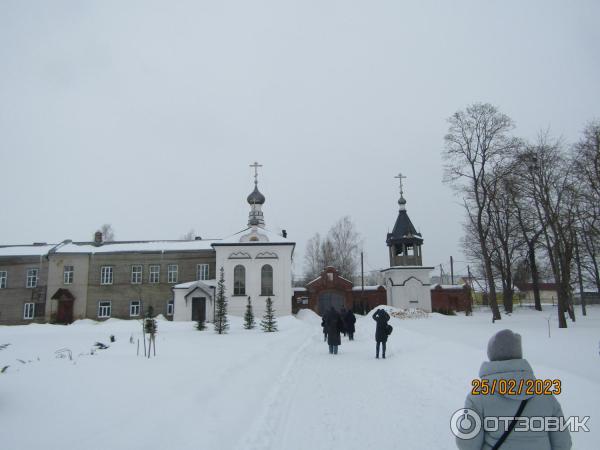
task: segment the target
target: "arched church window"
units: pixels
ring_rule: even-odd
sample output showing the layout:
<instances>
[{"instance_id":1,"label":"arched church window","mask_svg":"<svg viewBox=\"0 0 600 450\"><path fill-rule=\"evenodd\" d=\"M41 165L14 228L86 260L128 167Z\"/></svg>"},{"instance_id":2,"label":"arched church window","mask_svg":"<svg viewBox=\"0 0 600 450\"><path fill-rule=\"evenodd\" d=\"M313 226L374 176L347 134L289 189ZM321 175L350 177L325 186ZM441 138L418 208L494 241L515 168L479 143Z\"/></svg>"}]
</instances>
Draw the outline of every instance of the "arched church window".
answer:
<instances>
[{"instance_id":1,"label":"arched church window","mask_svg":"<svg viewBox=\"0 0 600 450\"><path fill-rule=\"evenodd\" d=\"M245 267L242 265L236 265L234 269L234 290L233 295L245 295Z\"/></svg>"},{"instance_id":2,"label":"arched church window","mask_svg":"<svg viewBox=\"0 0 600 450\"><path fill-rule=\"evenodd\" d=\"M268 296L273 295L273 269L271 265L267 264L262 266L261 273L261 296Z\"/></svg>"}]
</instances>

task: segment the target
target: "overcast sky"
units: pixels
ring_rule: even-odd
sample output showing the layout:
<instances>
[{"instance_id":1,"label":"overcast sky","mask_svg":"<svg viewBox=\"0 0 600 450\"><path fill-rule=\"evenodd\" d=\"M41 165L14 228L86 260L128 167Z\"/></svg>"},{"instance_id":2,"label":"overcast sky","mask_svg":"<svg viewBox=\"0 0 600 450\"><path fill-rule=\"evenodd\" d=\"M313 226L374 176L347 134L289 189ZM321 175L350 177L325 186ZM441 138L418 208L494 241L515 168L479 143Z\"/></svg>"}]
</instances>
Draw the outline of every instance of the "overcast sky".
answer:
<instances>
[{"instance_id":1,"label":"overcast sky","mask_svg":"<svg viewBox=\"0 0 600 450\"><path fill-rule=\"evenodd\" d=\"M578 139L585 122L600 117L600 1L471 1L467 2L333 1L44 1L0 0L0 190L1 196L0 245L89 239L102 223L112 223L118 240L177 239L192 227L203 238L228 236L246 226L249 209L245 199L252 189L252 161L263 163L259 188L267 198L263 209L268 229L285 229L296 243L295 272L301 274L306 240L316 232L325 233L338 218L350 214L363 238L367 270L388 267L386 234L396 221L398 193L396 173L404 173L408 214L424 238L424 264L448 266L449 255L456 257L458 273L465 268L459 244L464 214L459 200L442 181L442 155L447 116L473 102L491 102L516 121L516 134L529 139L547 127L570 143Z\"/></svg>"}]
</instances>

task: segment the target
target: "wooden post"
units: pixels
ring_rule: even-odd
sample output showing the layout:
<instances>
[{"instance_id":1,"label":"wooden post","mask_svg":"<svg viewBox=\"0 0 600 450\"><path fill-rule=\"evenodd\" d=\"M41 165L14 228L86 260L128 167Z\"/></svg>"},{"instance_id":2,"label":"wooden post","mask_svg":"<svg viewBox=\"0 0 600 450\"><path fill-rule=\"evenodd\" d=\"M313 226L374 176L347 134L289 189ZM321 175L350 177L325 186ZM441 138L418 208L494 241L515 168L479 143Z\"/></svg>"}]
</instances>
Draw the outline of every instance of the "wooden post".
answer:
<instances>
[{"instance_id":1,"label":"wooden post","mask_svg":"<svg viewBox=\"0 0 600 450\"><path fill-rule=\"evenodd\" d=\"M450 256L450 260L451 276L451 284L454 285L454 277L453 262L453 258L454 257Z\"/></svg>"}]
</instances>

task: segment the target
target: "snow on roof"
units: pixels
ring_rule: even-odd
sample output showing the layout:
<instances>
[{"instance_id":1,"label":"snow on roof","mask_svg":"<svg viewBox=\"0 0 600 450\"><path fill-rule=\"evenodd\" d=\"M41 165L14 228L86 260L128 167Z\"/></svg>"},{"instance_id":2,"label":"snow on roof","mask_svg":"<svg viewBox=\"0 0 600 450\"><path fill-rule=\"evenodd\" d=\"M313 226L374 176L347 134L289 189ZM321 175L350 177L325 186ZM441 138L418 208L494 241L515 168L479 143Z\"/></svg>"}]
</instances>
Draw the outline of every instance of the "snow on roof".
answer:
<instances>
[{"instance_id":1,"label":"snow on roof","mask_svg":"<svg viewBox=\"0 0 600 450\"><path fill-rule=\"evenodd\" d=\"M298 292L304 292L308 290L304 287L293 287L293 291Z\"/></svg>"},{"instance_id":2,"label":"snow on roof","mask_svg":"<svg viewBox=\"0 0 600 450\"><path fill-rule=\"evenodd\" d=\"M262 227L248 227L228 237L213 243L213 245L229 245L242 243L245 244L254 244L258 245L265 244L285 244L294 245L296 243L274 232ZM254 232L262 240L255 241L250 241L243 239L247 236L252 234Z\"/></svg>"},{"instance_id":3,"label":"snow on roof","mask_svg":"<svg viewBox=\"0 0 600 450\"><path fill-rule=\"evenodd\" d=\"M4 246L0 246L0 257L7 256L43 256L47 254L50 250L56 246L56 244L44 244L42 245L24 245Z\"/></svg>"},{"instance_id":4,"label":"snow on roof","mask_svg":"<svg viewBox=\"0 0 600 450\"><path fill-rule=\"evenodd\" d=\"M190 288L198 286L202 284L209 286L216 286L217 284L217 280L213 279L209 279L211 280L199 280L182 283L173 286L173 289L190 289Z\"/></svg>"},{"instance_id":5,"label":"snow on roof","mask_svg":"<svg viewBox=\"0 0 600 450\"><path fill-rule=\"evenodd\" d=\"M166 241L144 241L122 242L106 242L99 246L89 243L67 243L58 247L55 253L88 253L92 254L103 253L134 252L166 252L191 251L212 250L211 244L217 241L215 240Z\"/></svg>"},{"instance_id":6,"label":"snow on roof","mask_svg":"<svg viewBox=\"0 0 600 450\"><path fill-rule=\"evenodd\" d=\"M380 285L368 285L370 286L365 285L364 288L364 290L376 290L383 286ZM354 291L361 291L363 287L359 286L355 286L351 289Z\"/></svg>"}]
</instances>

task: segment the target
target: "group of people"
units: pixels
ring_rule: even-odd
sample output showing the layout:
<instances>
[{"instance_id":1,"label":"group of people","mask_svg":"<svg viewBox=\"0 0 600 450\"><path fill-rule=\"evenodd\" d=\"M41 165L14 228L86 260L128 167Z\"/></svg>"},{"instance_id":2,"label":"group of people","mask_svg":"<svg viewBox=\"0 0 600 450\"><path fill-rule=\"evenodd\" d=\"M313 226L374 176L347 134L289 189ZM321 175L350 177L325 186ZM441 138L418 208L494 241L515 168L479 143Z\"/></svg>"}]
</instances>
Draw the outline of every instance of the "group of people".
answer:
<instances>
[{"instance_id":1,"label":"group of people","mask_svg":"<svg viewBox=\"0 0 600 450\"><path fill-rule=\"evenodd\" d=\"M350 341L354 340L356 317L351 309L347 310L342 307L340 313L332 306L323 316L321 325L323 329L324 339L328 344L330 354L338 354L338 345L341 345L341 334L347 335ZM372 316L377 323L375 336L376 340L376 358L379 358L380 350L380 346L382 351L382 358L385 358L387 337L391 332L391 325L388 324L390 317L388 313L383 309L378 309Z\"/></svg>"}]
</instances>

